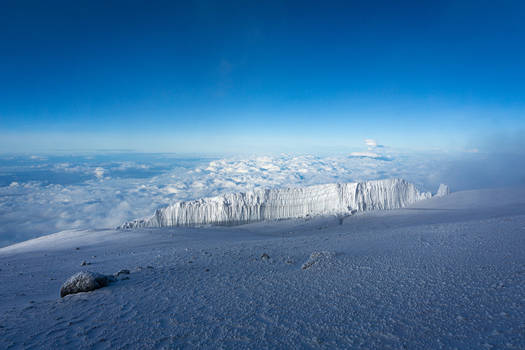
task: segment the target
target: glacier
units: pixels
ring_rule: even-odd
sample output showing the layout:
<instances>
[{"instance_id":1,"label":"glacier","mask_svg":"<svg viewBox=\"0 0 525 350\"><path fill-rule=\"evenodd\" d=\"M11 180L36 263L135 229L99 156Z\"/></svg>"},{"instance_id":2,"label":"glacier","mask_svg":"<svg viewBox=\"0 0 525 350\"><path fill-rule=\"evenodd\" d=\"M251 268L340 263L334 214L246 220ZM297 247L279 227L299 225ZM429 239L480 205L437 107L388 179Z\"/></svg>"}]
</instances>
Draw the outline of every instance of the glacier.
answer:
<instances>
[{"instance_id":1,"label":"glacier","mask_svg":"<svg viewBox=\"0 0 525 350\"><path fill-rule=\"evenodd\" d=\"M402 179L387 179L362 182L342 183L336 183L299 187L268 189L257 189L247 192L231 193L219 196L189 201L180 201L163 208L157 209L152 216L127 222L117 228L122 229L205 225L209 224L222 225L235 225L259 221L285 219L327 215L348 215L352 213L370 210L383 210L401 208L418 201L431 198L432 193L419 191L415 185Z\"/></svg>"},{"instance_id":2,"label":"glacier","mask_svg":"<svg viewBox=\"0 0 525 350\"><path fill-rule=\"evenodd\" d=\"M437 197L442 197L448 195L450 192L449 186L444 184L440 184L440 185L436 194Z\"/></svg>"}]
</instances>

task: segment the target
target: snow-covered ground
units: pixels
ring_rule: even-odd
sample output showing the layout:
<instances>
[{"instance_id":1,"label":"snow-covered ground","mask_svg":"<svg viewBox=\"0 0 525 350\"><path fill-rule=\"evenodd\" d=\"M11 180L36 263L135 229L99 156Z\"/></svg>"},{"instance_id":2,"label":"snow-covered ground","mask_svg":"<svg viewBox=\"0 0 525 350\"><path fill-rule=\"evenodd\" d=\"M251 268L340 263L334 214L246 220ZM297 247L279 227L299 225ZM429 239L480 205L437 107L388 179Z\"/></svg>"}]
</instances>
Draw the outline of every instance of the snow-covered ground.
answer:
<instances>
[{"instance_id":1,"label":"snow-covered ground","mask_svg":"<svg viewBox=\"0 0 525 350\"><path fill-rule=\"evenodd\" d=\"M418 202L404 209L365 212L346 218L342 223L335 217L265 222L233 227L141 229L137 230L90 230L62 232L0 249L0 348L193 348L313 348L416 349L439 348L475 349L525 349L525 189L510 189L465 191ZM92 292L59 297L60 286L69 277L82 269L110 275L122 269L132 270L128 278Z\"/></svg>"}]
</instances>

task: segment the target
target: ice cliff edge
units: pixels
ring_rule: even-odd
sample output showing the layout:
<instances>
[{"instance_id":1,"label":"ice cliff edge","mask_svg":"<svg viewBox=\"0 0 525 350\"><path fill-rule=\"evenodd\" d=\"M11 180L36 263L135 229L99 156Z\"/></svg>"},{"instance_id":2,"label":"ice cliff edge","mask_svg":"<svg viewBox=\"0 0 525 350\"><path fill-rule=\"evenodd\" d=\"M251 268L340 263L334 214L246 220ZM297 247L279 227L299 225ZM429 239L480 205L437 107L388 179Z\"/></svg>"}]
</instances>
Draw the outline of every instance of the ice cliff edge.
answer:
<instances>
[{"instance_id":1,"label":"ice cliff edge","mask_svg":"<svg viewBox=\"0 0 525 350\"><path fill-rule=\"evenodd\" d=\"M420 200L432 198L431 192L421 192L412 184L402 179L387 179L354 183L328 184L301 187L270 189L258 189L243 193L232 193L219 196L189 201L177 202L157 210L152 216L124 223L118 228L125 229L147 227L189 226L205 224L232 225L265 220L271 220L323 215L342 215L349 214L355 211L380 210L401 208ZM440 187L442 196L445 192Z\"/></svg>"}]
</instances>

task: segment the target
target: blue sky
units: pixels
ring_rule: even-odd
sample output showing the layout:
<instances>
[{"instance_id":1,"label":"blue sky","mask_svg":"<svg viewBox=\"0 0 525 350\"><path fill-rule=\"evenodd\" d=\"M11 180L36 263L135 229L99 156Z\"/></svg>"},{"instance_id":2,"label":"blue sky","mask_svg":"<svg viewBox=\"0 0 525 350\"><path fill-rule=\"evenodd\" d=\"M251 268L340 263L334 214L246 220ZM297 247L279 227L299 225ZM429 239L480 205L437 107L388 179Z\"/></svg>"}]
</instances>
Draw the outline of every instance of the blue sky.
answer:
<instances>
[{"instance_id":1,"label":"blue sky","mask_svg":"<svg viewBox=\"0 0 525 350\"><path fill-rule=\"evenodd\" d=\"M398 148L459 150L480 149L511 138L519 138L525 129L525 20L525 3L521 1L351 2L314 1L236 2L185 1L157 2L126 1L63 2L3 1L0 6L0 147L2 152L31 152L61 150L129 149L139 151L185 152L304 151L342 151L361 146L365 138L372 138L383 144Z\"/></svg>"}]
</instances>

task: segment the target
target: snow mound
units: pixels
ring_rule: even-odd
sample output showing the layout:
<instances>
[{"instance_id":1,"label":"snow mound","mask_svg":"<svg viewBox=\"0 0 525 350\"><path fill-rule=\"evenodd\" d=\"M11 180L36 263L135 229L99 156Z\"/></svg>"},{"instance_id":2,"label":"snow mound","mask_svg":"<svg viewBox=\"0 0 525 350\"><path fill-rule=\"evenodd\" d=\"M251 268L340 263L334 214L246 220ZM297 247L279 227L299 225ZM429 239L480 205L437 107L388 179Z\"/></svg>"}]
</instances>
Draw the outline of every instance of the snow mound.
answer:
<instances>
[{"instance_id":1,"label":"snow mound","mask_svg":"<svg viewBox=\"0 0 525 350\"><path fill-rule=\"evenodd\" d=\"M67 295L72 294L83 292L87 292L95 290L106 286L114 280L113 276L109 276L97 273L86 271L81 271L70 277L61 287L60 292L60 296L63 297Z\"/></svg>"},{"instance_id":2,"label":"snow mound","mask_svg":"<svg viewBox=\"0 0 525 350\"><path fill-rule=\"evenodd\" d=\"M448 185L442 184L441 183L436 194L436 197L442 197L447 195L450 194L450 190Z\"/></svg>"},{"instance_id":3,"label":"snow mound","mask_svg":"<svg viewBox=\"0 0 525 350\"><path fill-rule=\"evenodd\" d=\"M344 215L358 211L396 209L404 207L420 200L431 198L431 192L420 192L413 184L401 179L387 179L355 183L341 183L289 188L267 189L259 189L242 193L232 193L220 196L188 201L177 202L167 207L156 210L155 214L147 218L135 220L123 224L118 228L125 229L147 227L159 227L188 226L206 224L233 225L266 220L273 220L325 215Z\"/></svg>"},{"instance_id":4,"label":"snow mound","mask_svg":"<svg viewBox=\"0 0 525 350\"><path fill-rule=\"evenodd\" d=\"M315 265L326 264L330 264L331 260L332 262L335 257L335 253L333 252L325 251L322 251L318 252L313 252L308 259L301 267L304 271L305 270Z\"/></svg>"}]
</instances>

